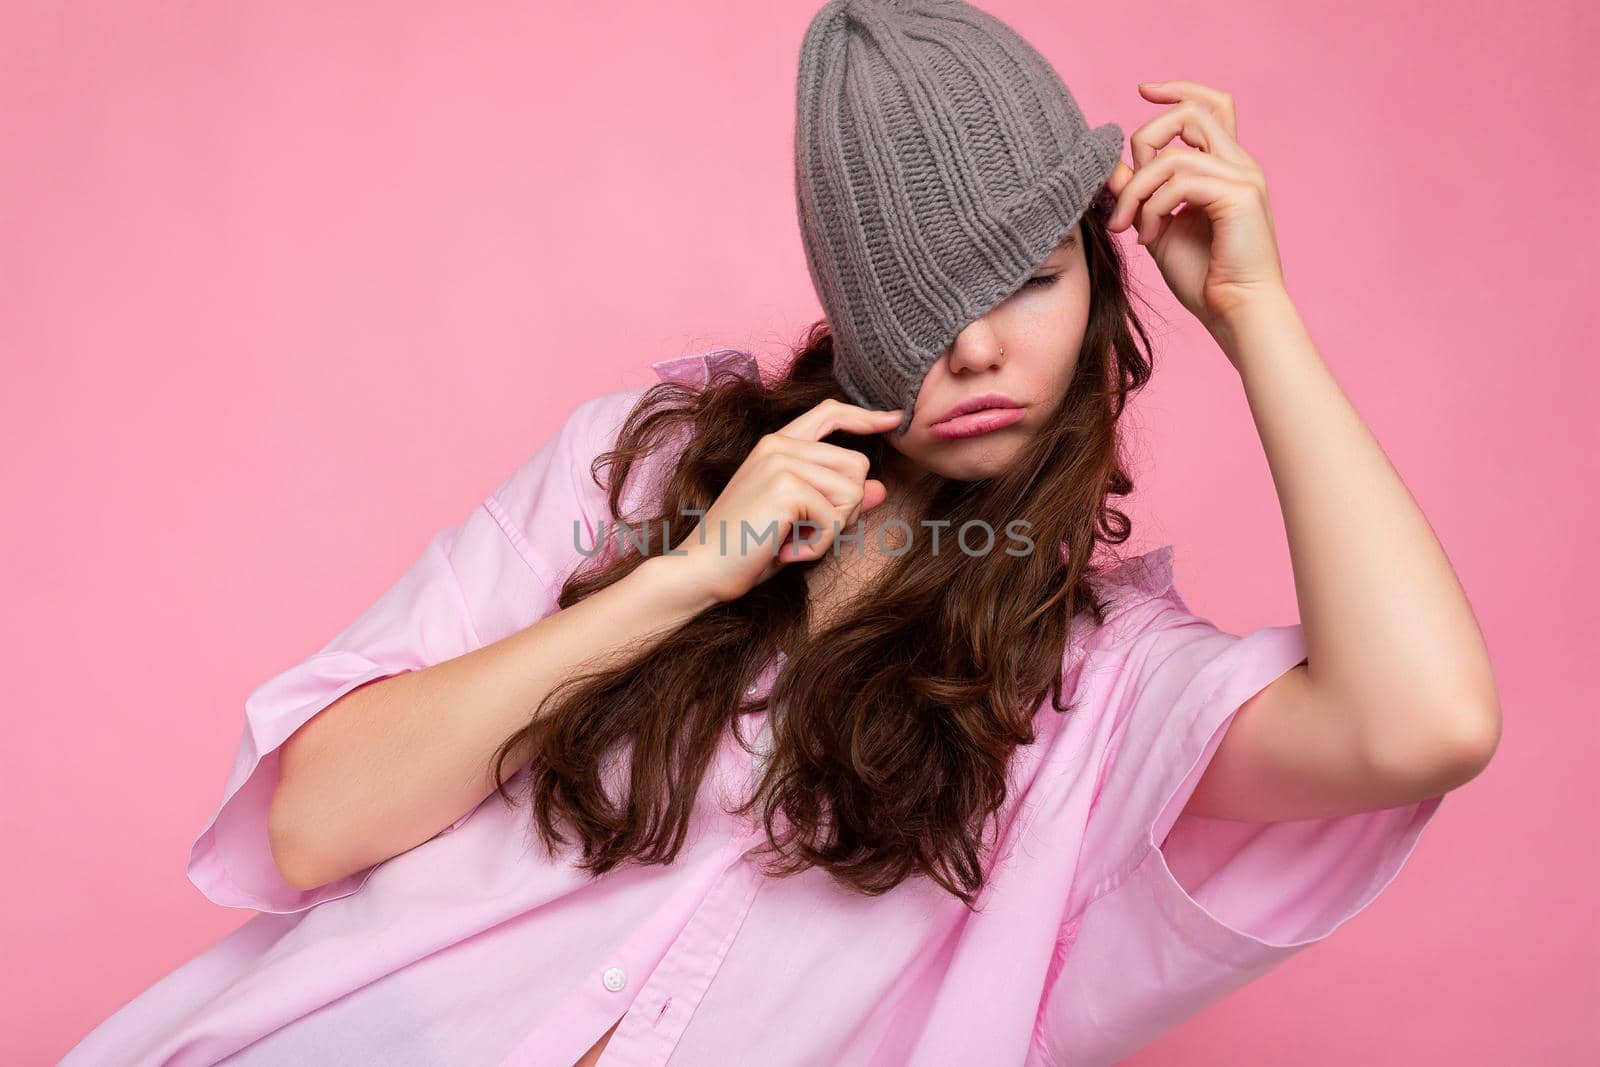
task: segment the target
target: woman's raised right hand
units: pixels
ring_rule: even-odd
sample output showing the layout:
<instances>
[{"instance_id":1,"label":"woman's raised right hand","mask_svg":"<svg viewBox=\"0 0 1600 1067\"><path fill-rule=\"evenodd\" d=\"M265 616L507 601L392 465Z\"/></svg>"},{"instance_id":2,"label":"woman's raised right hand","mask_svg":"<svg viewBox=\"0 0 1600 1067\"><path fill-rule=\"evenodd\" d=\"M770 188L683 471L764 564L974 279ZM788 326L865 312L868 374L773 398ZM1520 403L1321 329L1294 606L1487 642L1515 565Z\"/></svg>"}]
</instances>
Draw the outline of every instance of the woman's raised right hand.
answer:
<instances>
[{"instance_id":1,"label":"woman's raised right hand","mask_svg":"<svg viewBox=\"0 0 1600 1067\"><path fill-rule=\"evenodd\" d=\"M672 554L681 556L676 563L692 574L694 583L720 602L733 601L777 572L785 563L817 559L830 549L839 532L849 532L860 514L881 504L887 493L882 482L867 477L870 462L862 453L821 440L840 429L858 436L885 432L898 426L903 410L872 410L831 398L821 402L781 428L760 438L703 517Z\"/></svg>"}]
</instances>

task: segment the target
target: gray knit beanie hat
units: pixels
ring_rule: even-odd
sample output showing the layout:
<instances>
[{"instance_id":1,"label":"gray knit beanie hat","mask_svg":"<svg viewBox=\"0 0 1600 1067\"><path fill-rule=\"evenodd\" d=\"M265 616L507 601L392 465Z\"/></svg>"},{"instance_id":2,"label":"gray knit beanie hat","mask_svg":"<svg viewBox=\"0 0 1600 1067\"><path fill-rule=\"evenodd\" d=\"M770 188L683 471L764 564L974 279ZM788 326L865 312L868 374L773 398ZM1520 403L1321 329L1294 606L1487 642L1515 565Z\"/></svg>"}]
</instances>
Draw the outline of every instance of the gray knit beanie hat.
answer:
<instances>
[{"instance_id":1,"label":"gray knit beanie hat","mask_svg":"<svg viewBox=\"0 0 1600 1067\"><path fill-rule=\"evenodd\" d=\"M809 270L833 336L835 377L854 403L877 410L906 409L896 435L907 431L924 375L966 326L1016 291L1075 226L1122 156L1123 132L1114 122L1088 129L1077 103L1053 67L1008 25L963 0L830 0L814 16L803 37L798 65L795 165L798 212Z\"/></svg>"}]
</instances>

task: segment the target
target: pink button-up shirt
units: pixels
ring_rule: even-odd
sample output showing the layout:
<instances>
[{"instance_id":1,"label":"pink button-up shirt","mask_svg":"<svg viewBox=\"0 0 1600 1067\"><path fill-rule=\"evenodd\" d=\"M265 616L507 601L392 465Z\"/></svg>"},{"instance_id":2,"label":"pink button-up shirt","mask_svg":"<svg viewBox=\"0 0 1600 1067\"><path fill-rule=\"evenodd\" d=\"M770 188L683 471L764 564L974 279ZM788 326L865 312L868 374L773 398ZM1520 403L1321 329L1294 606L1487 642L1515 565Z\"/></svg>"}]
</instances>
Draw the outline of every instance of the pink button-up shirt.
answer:
<instances>
[{"instance_id":1,"label":"pink button-up shirt","mask_svg":"<svg viewBox=\"0 0 1600 1067\"><path fill-rule=\"evenodd\" d=\"M877 898L848 894L815 869L787 879L764 879L750 853L763 835L716 803L753 789L767 712L739 716L754 756L730 738L710 770L690 838L673 865L618 868L596 882L527 842L524 811L492 797L432 839L370 868L309 891L287 886L272 862L265 821L282 741L325 706L362 683L451 659L524 628L553 611L563 577L581 561L572 520L588 532L611 517L588 462L611 442L642 387L593 397L458 525L434 535L414 565L364 613L317 652L260 685L246 700L244 733L219 807L193 845L188 876L216 904L260 911L233 933L155 983L84 1037L62 1064L374 1064L568 1067L620 1018L602 1061L614 1065L1100 1064L1113 1062L1330 933L1376 898L1397 874L1442 800L1333 818L1252 824L1180 813L1239 705L1307 657L1301 626L1269 626L1234 636L1191 612L1173 584L1171 545L1133 559L1102 577L1113 606L1104 626L1078 629L1063 654L1078 711L1038 713L1036 742L1016 751L1002 847L975 914L927 880L912 880ZM757 375L749 354L724 349L652 364L660 378L698 382L722 366ZM770 688L782 656L765 665L756 689Z\"/></svg>"}]
</instances>

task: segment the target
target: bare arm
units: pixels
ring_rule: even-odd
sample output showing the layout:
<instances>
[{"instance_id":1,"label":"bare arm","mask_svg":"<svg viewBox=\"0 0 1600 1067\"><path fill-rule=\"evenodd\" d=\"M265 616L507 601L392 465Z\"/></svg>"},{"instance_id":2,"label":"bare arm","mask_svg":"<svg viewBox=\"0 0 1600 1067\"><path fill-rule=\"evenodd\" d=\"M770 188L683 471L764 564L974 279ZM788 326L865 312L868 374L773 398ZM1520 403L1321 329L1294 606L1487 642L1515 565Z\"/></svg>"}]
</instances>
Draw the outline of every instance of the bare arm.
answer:
<instances>
[{"instance_id":1,"label":"bare arm","mask_svg":"<svg viewBox=\"0 0 1600 1067\"><path fill-rule=\"evenodd\" d=\"M1499 704L1485 643L1461 584L1429 523L1371 432L1333 379L1287 293L1276 293L1249 304L1217 334L1240 375L1280 498L1309 660L1273 683L1243 706L1185 809L1193 813L1240 819L1310 818L1413 802L1454 789L1483 770L1499 741Z\"/></svg>"},{"instance_id":2,"label":"bare arm","mask_svg":"<svg viewBox=\"0 0 1600 1067\"><path fill-rule=\"evenodd\" d=\"M1480 773L1497 747L1502 727L1499 700L1485 643L1465 592L1422 510L1320 356L1284 284L1264 171L1239 142L1234 96L1195 81L1141 83L1143 98L1171 106L1135 130L1129 139L1134 164L1119 163L1107 185L1119 200L1108 227L1114 232L1134 226L1176 298L1206 326L1240 376L1282 508L1308 662L1284 674L1242 706L1185 807L1189 813L1244 820L1311 818L1394 806L1445 793ZM1175 137L1199 152L1164 150Z\"/></svg>"},{"instance_id":3,"label":"bare arm","mask_svg":"<svg viewBox=\"0 0 1600 1067\"><path fill-rule=\"evenodd\" d=\"M307 721L282 745L279 782L269 812L269 831L274 857L286 882L298 888L313 888L387 859L428 840L490 795L496 787L487 762L500 743L523 725L545 696L579 666L661 639L717 600L684 568L672 568L670 558L656 556L617 583L502 640L433 666L380 679L352 690ZM518 752L509 766L519 767L528 756Z\"/></svg>"},{"instance_id":4,"label":"bare arm","mask_svg":"<svg viewBox=\"0 0 1600 1067\"><path fill-rule=\"evenodd\" d=\"M885 498L882 484L869 478L866 456L821 440L835 430L880 433L898 424L900 411L872 411L829 399L760 439L689 538L670 555L654 556L613 585L496 643L422 669L370 682L347 693L308 720L281 747L279 780L267 819L274 860L288 885L303 889L319 886L409 850L439 833L495 791L489 758L506 738L525 725L546 695L573 672L655 643L713 604L736 599L788 562L828 551L835 522L844 529ZM749 546L738 533L746 523L757 530L775 522L780 541L801 521L817 522L824 533L808 546ZM731 551L706 531L734 531ZM524 764L530 753L513 753L512 766Z\"/></svg>"}]
</instances>

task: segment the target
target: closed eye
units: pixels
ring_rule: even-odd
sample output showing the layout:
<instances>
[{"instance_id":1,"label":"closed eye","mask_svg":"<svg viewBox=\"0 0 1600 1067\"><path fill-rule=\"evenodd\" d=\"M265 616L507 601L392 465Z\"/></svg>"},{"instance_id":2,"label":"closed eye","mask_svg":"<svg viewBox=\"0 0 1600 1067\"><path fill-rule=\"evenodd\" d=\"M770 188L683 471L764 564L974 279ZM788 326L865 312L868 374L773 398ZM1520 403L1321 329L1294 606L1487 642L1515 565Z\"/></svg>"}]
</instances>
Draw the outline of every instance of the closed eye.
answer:
<instances>
[{"instance_id":1,"label":"closed eye","mask_svg":"<svg viewBox=\"0 0 1600 1067\"><path fill-rule=\"evenodd\" d=\"M1052 285L1060 275L1059 273L1047 275L1037 276L1031 278L1025 283L1025 287L1046 287Z\"/></svg>"}]
</instances>

